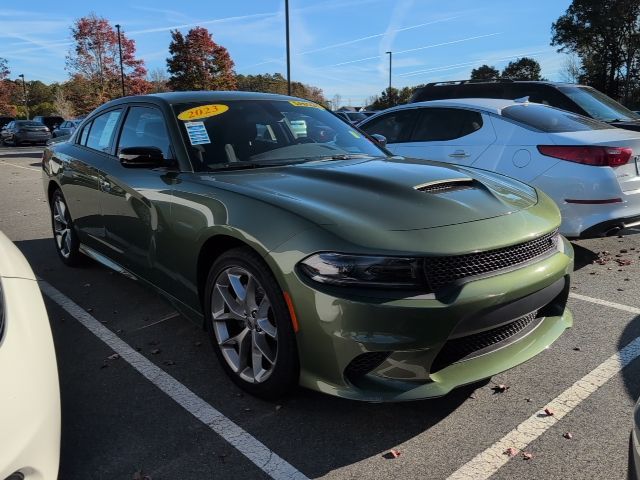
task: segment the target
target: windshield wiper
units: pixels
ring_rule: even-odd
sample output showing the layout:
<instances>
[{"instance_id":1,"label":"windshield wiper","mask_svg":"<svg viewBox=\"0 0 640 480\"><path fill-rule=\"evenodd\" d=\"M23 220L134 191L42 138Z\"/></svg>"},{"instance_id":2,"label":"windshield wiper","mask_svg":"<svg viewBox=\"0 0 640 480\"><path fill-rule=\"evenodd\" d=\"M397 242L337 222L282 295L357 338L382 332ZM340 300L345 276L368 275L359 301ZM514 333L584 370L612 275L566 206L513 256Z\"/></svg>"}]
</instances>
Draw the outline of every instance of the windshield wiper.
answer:
<instances>
[{"instance_id":1,"label":"windshield wiper","mask_svg":"<svg viewBox=\"0 0 640 480\"><path fill-rule=\"evenodd\" d=\"M342 160L358 159L371 158L375 158L371 155L367 154L335 154L333 155L321 156L315 157L311 157L304 159L307 161L321 161Z\"/></svg>"}]
</instances>

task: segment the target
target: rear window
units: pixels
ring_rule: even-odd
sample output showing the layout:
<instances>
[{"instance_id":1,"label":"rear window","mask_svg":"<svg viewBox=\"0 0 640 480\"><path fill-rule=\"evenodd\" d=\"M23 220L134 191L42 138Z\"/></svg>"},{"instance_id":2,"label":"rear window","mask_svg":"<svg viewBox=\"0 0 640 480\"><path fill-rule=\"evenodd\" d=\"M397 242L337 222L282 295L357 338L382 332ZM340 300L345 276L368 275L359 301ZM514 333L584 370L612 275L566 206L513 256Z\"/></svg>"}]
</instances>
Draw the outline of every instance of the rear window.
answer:
<instances>
[{"instance_id":1,"label":"rear window","mask_svg":"<svg viewBox=\"0 0 640 480\"><path fill-rule=\"evenodd\" d=\"M606 122L636 120L640 119L640 116L620 104L606 95L590 87L562 86L558 89L564 93L587 112L592 117Z\"/></svg>"},{"instance_id":2,"label":"rear window","mask_svg":"<svg viewBox=\"0 0 640 480\"><path fill-rule=\"evenodd\" d=\"M15 122L16 126L20 126L39 127L43 127L44 125L43 123L34 121L17 121Z\"/></svg>"},{"instance_id":3,"label":"rear window","mask_svg":"<svg viewBox=\"0 0 640 480\"><path fill-rule=\"evenodd\" d=\"M615 128L605 123L586 117L562 110L533 103L514 105L507 107L502 110L502 116L534 128L541 131L549 133L596 130Z\"/></svg>"}]
</instances>

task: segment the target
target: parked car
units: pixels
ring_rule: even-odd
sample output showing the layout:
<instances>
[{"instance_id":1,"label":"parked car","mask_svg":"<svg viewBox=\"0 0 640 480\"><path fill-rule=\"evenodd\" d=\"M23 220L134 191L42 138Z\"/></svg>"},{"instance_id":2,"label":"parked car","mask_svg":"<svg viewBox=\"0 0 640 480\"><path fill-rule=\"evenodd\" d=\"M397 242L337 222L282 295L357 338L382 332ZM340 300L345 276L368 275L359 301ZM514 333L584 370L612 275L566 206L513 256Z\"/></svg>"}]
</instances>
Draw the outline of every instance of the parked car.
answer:
<instances>
[{"instance_id":1,"label":"parked car","mask_svg":"<svg viewBox=\"0 0 640 480\"><path fill-rule=\"evenodd\" d=\"M350 123L357 124L370 116L375 114L375 112L367 111L359 111L355 112L347 111L336 111L336 115L350 122Z\"/></svg>"},{"instance_id":2,"label":"parked car","mask_svg":"<svg viewBox=\"0 0 640 480\"><path fill-rule=\"evenodd\" d=\"M9 123L14 120L15 120L14 117L6 116L0 116L0 130L6 126Z\"/></svg>"},{"instance_id":3,"label":"parked car","mask_svg":"<svg viewBox=\"0 0 640 480\"><path fill-rule=\"evenodd\" d=\"M58 137L67 136L71 134L79 124L80 124L81 120L68 120L62 122L59 126L52 131L52 137L54 138Z\"/></svg>"},{"instance_id":4,"label":"parked car","mask_svg":"<svg viewBox=\"0 0 640 480\"><path fill-rule=\"evenodd\" d=\"M147 283L171 300L179 311L209 329L212 345L225 371L241 388L266 398L280 396L296 384L338 396L367 401L408 400L444 395L455 387L485 378L521 363L545 350L573 321L566 304L574 255L570 243L557 233L561 215L547 195L508 177L466 168L394 158L356 130L315 103L286 96L243 92L177 92L117 99L94 110L67 141L48 146L43 155L44 188L50 202L55 246L62 263L75 266L85 255ZM329 128L333 134L310 135L313 124Z\"/></svg>"},{"instance_id":5,"label":"parked car","mask_svg":"<svg viewBox=\"0 0 640 480\"><path fill-rule=\"evenodd\" d=\"M0 478L10 480L27 479L57 480L60 446L60 397L55 352L47 312L34 273L17 247L0 231L0 377L2 381L2 393L0 403Z\"/></svg>"},{"instance_id":6,"label":"parked car","mask_svg":"<svg viewBox=\"0 0 640 480\"><path fill-rule=\"evenodd\" d=\"M16 146L27 143L32 144L45 144L51 138L51 134L46 126L40 122L25 120L15 120L6 125L0 132L2 142Z\"/></svg>"},{"instance_id":7,"label":"parked car","mask_svg":"<svg viewBox=\"0 0 640 480\"><path fill-rule=\"evenodd\" d=\"M515 178L541 189L557 202L562 213L561 233L570 237L610 235L626 227L640 225L640 178L637 165L640 152L640 133L622 130L589 118L541 104L493 99L458 99L407 104L387 110L363 122L359 127L369 134L381 134L387 138L387 148L396 154L485 169Z\"/></svg>"},{"instance_id":8,"label":"parked car","mask_svg":"<svg viewBox=\"0 0 640 480\"><path fill-rule=\"evenodd\" d=\"M528 97L529 101L555 107L608 123L616 127L640 132L640 115L630 110L606 95L591 87L575 84L544 81L516 81L504 79L503 80L481 81L470 80L430 83L416 90L408 103L446 99L473 98L496 98L513 100Z\"/></svg>"},{"instance_id":9,"label":"parked car","mask_svg":"<svg viewBox=\"0 0 640 480\"><path fill-rule=\"evenodd\" d=\"M43 124L52 132L66 120L60 116L36 116L32 120Z\"/></svg>"}]
</instances>

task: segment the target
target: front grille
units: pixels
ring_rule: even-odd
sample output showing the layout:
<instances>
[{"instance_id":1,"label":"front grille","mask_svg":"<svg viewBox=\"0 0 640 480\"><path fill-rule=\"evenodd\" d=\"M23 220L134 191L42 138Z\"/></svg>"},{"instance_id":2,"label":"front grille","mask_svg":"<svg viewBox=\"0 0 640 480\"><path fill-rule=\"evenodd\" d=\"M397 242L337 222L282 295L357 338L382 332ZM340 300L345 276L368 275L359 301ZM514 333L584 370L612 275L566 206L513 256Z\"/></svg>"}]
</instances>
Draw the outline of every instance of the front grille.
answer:
<instances>
[{"instance_id":1,"label":"front grille","mask_svg":"<svg viewBox=\"0 0 640 480\"><path fill-rule=\"evenodd\" d=\"M474 188L475 181L470 179L461 179L463 180L451 181L444 181L444 182L428 184L415 187L416 190L427 193L438 194L461 190L464 190Z\"/></svg>"},{"instance_id":2,"label":"front grille","mask_svg":"<svg viewBox=\"0 0 640 480\"><path fill-rule=\"evenodd\" d=\"M533 312L505 325L464 337L459 338L447 341L434 360L431 367L432 373L461 360L472 358L492 347L498 348L503 345L498 345L512 338L529 326L536 320L541 321L543 317L537 318L537 312Z\"/></svg>"},{"instance_id":3,"label":"front grille","mask_svg":"<svg viewBox=\"0 0 640 480\"><path fill-rule=\"evenodd\" d=\"M520 244L493 250L455 256L429 257L425 258L425 274L430 285L434 290L455 284L466 279L498 271L519 265L546 254L556 249L559 237L556 230L533 240Z\"/></svg>"},{"instance_id":4,"label":"front grille","mask_svg":"<svg viewBox=\"0 0 640 480\"><path fill-rule=\"evenodd\" d=\"M384 362L391 352L369 352L357 356L349 363L344 372L346 377L352 382L365 375L377 367Z\"/></svg>"}]
</instances>

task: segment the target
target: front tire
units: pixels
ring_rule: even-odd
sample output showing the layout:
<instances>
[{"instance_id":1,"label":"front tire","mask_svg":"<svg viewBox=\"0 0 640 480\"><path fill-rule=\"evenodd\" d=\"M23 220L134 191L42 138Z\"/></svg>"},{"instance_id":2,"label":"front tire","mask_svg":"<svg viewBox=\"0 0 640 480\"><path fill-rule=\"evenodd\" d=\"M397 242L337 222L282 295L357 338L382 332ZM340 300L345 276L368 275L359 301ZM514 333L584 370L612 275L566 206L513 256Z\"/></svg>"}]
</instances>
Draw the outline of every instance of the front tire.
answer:
<instances>
[{"instance_id":1,"label":"front tire","mask_svg":"<svg viewBox=\"0 0 640 480\"><path fill-rule=\"evenodd\" d=\"M268 267L260 257L248 247L232 249L220 256L210 269L205 288L205 320L213 348L225 371L236 384L244 390L256 396L267 399L274 399L284 395L297 384L299 375L299 364L295 337L290 316L282 291Z\"/></svg>"},{"instance_id":2,"label":"front tire","mask_svg":"<svg viewBox=\"0 0 640 480\"><path fill-rule=\"evenodd\" d=\"M51 213L52 227L56 250L61 260L68 266L77 266L82 262L83 257L79 250L79 241L66 202L62 193L59 189L56 189L52 195L51 200Z\"/></svg>"}]
</instances>

